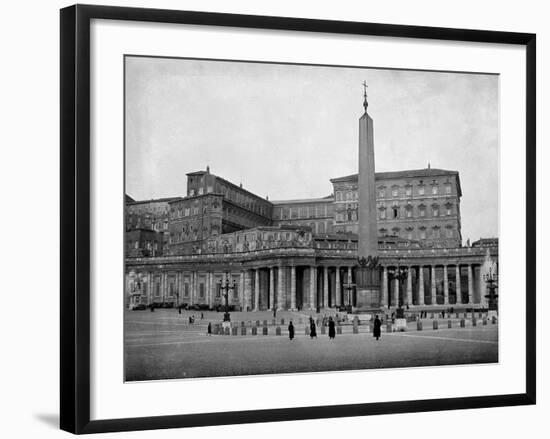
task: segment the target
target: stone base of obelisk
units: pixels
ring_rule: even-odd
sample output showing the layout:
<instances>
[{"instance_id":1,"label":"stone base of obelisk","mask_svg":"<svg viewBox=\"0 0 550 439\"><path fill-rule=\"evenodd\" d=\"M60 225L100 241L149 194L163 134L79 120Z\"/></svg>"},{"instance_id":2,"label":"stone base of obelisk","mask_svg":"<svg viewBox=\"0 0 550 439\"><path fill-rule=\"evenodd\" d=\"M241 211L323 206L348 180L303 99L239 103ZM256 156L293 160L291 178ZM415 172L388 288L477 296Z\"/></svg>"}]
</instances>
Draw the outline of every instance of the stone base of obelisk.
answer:
<instances>
[{"instance_id":1,"label":"stone base of obelisk","mask_svg":"<svg viewBox=\"0 0 550 439\"><path fill-rule=\"evenodd\" d=\"M368 287L364 288L358 287L356 291L356 306L353 308L358 311L374 311L380 309L380 287Z\"/></svg>"}]
</instances>

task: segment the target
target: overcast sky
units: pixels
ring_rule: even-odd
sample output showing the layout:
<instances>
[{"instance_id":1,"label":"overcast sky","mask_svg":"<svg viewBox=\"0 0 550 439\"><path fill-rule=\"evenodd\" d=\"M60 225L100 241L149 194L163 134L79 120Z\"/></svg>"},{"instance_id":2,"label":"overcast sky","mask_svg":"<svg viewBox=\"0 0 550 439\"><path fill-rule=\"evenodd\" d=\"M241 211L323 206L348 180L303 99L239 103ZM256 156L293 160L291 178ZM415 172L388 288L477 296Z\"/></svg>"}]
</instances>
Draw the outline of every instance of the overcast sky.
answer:
<instances>
[{"instance_id":1,"label":"overcast sky","mask_svg":"<svg viewBox=\"0 0 550 439\"><path fill-rule=\"evenodd\" d=\"M358 120L362 113L362 81L368 82L369 113L374 121L374 135L376 171L394 171L430 167L459 171L463 194L461 204L463 240L498 236L498 76L489 75L351 68L152 58L126 57L126 192L137 200L186 194L186 173L205 169L209 164L211 172L272 200L327 196L332 192L330 178L356 173L358 168Z\"/></svg>"}]
</instances>

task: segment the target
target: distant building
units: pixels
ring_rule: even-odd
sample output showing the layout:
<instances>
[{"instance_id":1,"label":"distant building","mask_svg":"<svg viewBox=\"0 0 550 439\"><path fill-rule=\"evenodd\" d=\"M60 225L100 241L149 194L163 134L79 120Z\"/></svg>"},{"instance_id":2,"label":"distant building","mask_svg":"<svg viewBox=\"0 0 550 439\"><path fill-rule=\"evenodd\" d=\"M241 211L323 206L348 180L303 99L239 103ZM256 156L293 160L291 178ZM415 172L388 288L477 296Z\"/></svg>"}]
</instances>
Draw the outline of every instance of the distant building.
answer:
<instances>
[{"instance_id":1,"label":"distant building","mask_svg":"<svg viewBox=\"0 0 550 439\"><path fill-rule=\"evenodd\" d=\"M163 235L162 233L147 229L132 229L125 232L126 256L130 258L151 257L163 256Z\"/></svg>"}]
</instances>

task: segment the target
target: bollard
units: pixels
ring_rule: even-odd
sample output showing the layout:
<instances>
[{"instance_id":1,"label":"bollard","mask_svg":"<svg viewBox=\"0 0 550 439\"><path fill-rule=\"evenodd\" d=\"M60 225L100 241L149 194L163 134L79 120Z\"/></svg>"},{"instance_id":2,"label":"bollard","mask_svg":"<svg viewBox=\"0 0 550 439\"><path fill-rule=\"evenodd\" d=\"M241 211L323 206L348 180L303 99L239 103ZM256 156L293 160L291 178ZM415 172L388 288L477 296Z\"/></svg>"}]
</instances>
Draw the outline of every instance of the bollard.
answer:
<instances>
[{"instance_id":1,"label":"bollard","mask_svg":"<svg viewBox=\"0 0 550 439\"><path fill-rule=\"evenodd\" d=\"M257 335L257 327L256 326L252 327L252 329L251 334L253 335Z\"/></svg>"},{"instance_id":2,"label":"bollard","mask_svg":"<svg viewBox=\"0 0 550 439\"><path fill-rule=\"evenodd\" d=\"M266 326L265 325L262 329L262 334L264 335L268 335L268 327Z\"/></svg>"},{"instance_id":3,"label":"bollard","mask_svg":"<svg viewBox=\"0 0 550 439\"><path fill-rule=\"evenodd\" d=\"M321 333L322 335L326 334L326 328L323 324L321 327Z\"/></svg>"},{"instance_id":4,"label":"bollard","mask_svg":"<svg viewBox=\"0 0 550 439\"><path fill-rule=\"evenodd\" d=\"M417 321L417 331L421 331L422 329L422 322L419 318Z\"/></svg>"},{"instance_id":5,"label":"bollard","mask_svg":"<svg viewBox=\"0 0 550 439\"><path fill-rule=\"evenodd\" d=\"M387 323L386 328L386 332L392 332L392 325L391 323Z\"/></svg>"},{"instance_id":6,"label":"bollard","mask_svg":"<svg viewBox=\"0 0 550 439\"><path fill-rule=\"evenodd\" d=\"M236 327L233 327L231 331L233 336L237 336L238 334L238 327L234 326Z\"/></svg>"},{"instance_id":7,"label":"bollard","mask_svg":"<svg viewBox=\"0 0 550 439\"><path fill-rule=\"evenodd\" d=\"M460 326L461 328L465 328L465 320L464 318L460 320Z\"/></svg>"},{"instance_id":8,"label":"bollard","mask_svg":"<svg viewBox=\"0 0 550 439\"><path fill-rule=\"evenodd\" d=\"M244 326L242 327L241 328L241 335L245 336L247 334L247 330L245 326Z\"/></svg>"},{"instance_id":9,"label":"bollard","mask_svg":"<svg viewBox=\"0 0 550 439\"><path fill-rule=\"evenodd\" d=\"M342 334L342 328L341 326L337 326L336 331L337 334Z\"/></svg>"},{"instance_id":10,"label":"bollard","mask_svg":"<svg viewBox=\"0 0 550 439\"><path fill-rule=\"evenodd\" d=\"M353 325L353 334L358 334L359 332L358 327L357 325Z\"/></svg>"},{"instance_id":11,"label":"bollard","mask_svg":"<svg viewBox=\"0 0 550 439\"><path fill-rule=\"evenodd\" d=\"M452 322L449 318L448 323L448 328L451 329L452 327Z\"/></svg>"},{"instance_id":12,"label":"bollard","mask_svg":"<svg viewBox=\"0 0 550 439\"><path fill-rule=\"evenodd\" d=\"M433 330L437 330L438 328L438 320L434 320L433 323Z\"/></svg>"},{"instance_id":13,"label":"bollard","mask_svg":"<svg viewBox=\"0 0 550 439\"><path fill-rule=\"evenodd\" d=\"M276 335L279 336L281 335L281 328L282 327L278 326L276 328Z\"/></svg>"},{"instance_id":14,"label":"bollard","mask_svg":"<svg viewBox=\"0 0 550 439\"><path fill-rule=\"evenodd\" d=\"M475 317L473 317L472 320L472 326L477 326L477 321Z\"/></svg>"},{"instance_id":15,"label":"bollard","mask_svg":"<svg viewBox=\"0 0 550 439\"><path fill-rule=\"evenodd\" d=\"M226 327L224 333L226 335L230 335L230 331L229 327Z\"/></svg>"},{"instance_id":16,"label":"bollard","mask_svg":"<svg viewBox=\"0 0 550 439\"><path fill-rule=\"evenodd\" d=\"M483 316L482 323L484 326L487 325L487 319L488 318L484 317Z\"/></svg>"},{"instance_id":17,"label":"bollard","mask_svg":"<svg viewBox=\"0 0 550 439\"><path fill-rule=\"evenodd\" d=\"M492 324L496 324L497 320L497 317L493 315L492 318Z\"/></svg>"}]
</instances>

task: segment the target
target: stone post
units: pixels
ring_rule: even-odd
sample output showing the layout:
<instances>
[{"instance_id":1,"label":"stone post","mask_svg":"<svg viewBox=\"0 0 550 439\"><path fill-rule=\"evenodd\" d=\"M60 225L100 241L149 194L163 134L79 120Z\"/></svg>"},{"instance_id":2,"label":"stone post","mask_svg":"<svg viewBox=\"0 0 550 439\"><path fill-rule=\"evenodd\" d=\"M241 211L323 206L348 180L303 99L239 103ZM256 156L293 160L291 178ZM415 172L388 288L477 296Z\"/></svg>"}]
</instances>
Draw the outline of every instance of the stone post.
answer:
<instances>
[{"instance_id":1,"label":"stone post","mask_svg":"<svg viewBox=\"0 0 550 439\"><path fill-rule=\"evenodd\" d=\"M290 306L291 310L295 311L296 309L296 268L293 264L293 266L291 266L291 281L290 290L291 298L290 296L291 301Z\"/></svg>"}]
</instances>

